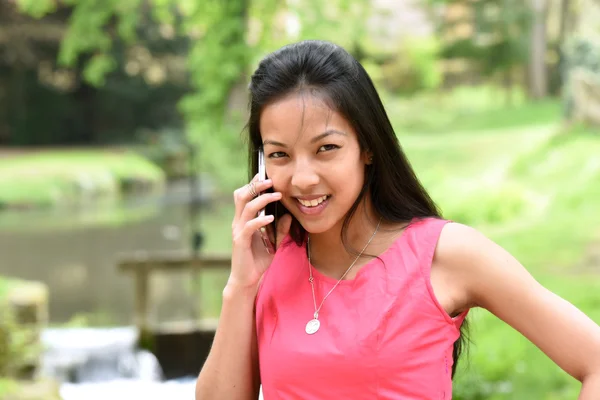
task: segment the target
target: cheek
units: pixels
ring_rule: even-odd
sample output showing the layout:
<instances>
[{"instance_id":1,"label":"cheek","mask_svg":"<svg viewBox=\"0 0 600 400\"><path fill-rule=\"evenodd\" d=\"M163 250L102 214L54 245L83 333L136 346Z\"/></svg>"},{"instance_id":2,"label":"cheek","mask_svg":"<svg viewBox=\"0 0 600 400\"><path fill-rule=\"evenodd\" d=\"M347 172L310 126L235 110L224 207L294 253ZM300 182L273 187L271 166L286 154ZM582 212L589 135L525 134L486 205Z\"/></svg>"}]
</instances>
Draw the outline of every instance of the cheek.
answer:
<instances>
[{"instance_id":1,"label":"cheek","mask_svg":"<svg viewBox=\"0 0 600 400\"><path fill-rule=\"evenodd\" d=\"M356 185L362 186L365 175L365 166L361 158L353 156L354 157L349 157L329 165L325 172L329 177L334 178L342 184L346 186L353 187Z\"/></svg>"},{"instance_id":2,"label":"cheek","mask_svg":"<svg viewBox=\"0 0 600 400\"><path fill-rule=\"evenodd\" d=\"M266 167L267 177L273 181L273 191L284 192L286 189L286 185L289 180L287 176L286 169L285 167L277 166Z\"/></svg>"}]
</instances>

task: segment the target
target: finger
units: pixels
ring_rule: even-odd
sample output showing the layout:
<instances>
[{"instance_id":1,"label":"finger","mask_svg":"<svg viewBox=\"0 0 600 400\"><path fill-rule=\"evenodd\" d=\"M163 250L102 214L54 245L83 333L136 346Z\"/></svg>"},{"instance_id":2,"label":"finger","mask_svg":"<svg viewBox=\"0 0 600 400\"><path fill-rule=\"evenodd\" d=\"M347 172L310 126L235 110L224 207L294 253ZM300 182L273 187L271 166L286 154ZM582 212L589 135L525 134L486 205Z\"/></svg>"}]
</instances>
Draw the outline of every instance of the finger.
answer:
<instances>
[{"instance_id":1,"label":"finger","mask_svg":"<svg viewBox=\"0 0 600 400\"><path fill-rule=\"evenodd\" d=\"M265 215L267 216L259 217L255 218L246 222L244 226L243 233L244 237L251 241L252 235L275 220L273 215Z\"/></svg>"},{"instance_id":2,"label":"finger","mask_svg":"<svg viewBox=\"0 0 600 400\"><path fill-rule=\"evenodd\" d=\"M234 204L235 205L234 222L238 219L245 204L248 200L249 193L248 192L248 184L247 184L237 189L233 192ZM258 174L257 173L249 183L256 182L258 178Z\"/></svg>"},{"instance_id":3,"label":"finger","mask_svg":"<svg viewBox=\"0 0 600 400\"><path fill-rule=\"evenodd\" d=\"M292 220L292 216L289 214L285 214L279 218L277 225L277 239L276 248L278 248L284 238L289 234L291 226Z\"/></svg>"},{"instance_id":4,"label":"finger","mask_svg":"<svg viewBox=\"0 0 600 400\"><path fill-rule=\"evenodd\" d=\"M243 225L238 228L233 230L233 244L234 248L238 246L246 246L252 243L253 237L257 230L259 230L263 227L271 223L275 218L271 215L266 215L268 216L258 217L248 221Z\"/></svg>"},{"instance_id":5,"label":"finger","mask_svg":"<svg viewBox=\"0 0 600 400\"><path fill-rule=\"evenodd\" d=\"M234 222L239 219L247 203L256 197L259 193L263 192L268 189L272 186L272 181L269 179L262 181L258 181L258 176L255 176L251 182L243 187L239 188L234 191L234 201L235 207ZM250 184L254 183L254 191L256 192L256 196L252 191L250 185Z\"/></svg>"},{"instance_id":6,"label":"finger","mask_svg":"<svg viewBox=\"0 0 600 400\"><path fill-rule=\"evenodd\" d=\"M282 196L280 192L275 192L271 193L266 193L259 196L246 204L238 221L245 220L249 220L255 218L259 211L264 208L270 203L280 200Z\"/></svg>"}]
</instances>

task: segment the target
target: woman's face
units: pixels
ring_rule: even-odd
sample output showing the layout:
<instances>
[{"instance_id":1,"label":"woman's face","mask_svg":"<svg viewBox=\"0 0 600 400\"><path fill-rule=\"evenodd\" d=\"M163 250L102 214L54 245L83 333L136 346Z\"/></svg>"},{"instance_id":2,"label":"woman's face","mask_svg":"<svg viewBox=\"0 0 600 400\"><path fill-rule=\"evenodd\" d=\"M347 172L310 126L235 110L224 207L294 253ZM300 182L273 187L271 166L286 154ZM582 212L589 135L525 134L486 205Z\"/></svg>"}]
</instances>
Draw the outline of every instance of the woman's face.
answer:
<instances>
[{"instance_id":1,"label":"woman's face","mask_svg":"<svg viewBox=\"0 0 600 400\"><path fill-rule=\"evenodd\" d=\"M274 190L282 193L282 203L310 234L326 232L340 223L356 200L364 184L365 166L368 162L368 155L360 149L356 133L350 124L339 113L329 108L320 98L310 95L294 94L269 105L263 110L260 121L260 130L264 148L267 176L273 180Z\"/></svg>"}]
</instances>

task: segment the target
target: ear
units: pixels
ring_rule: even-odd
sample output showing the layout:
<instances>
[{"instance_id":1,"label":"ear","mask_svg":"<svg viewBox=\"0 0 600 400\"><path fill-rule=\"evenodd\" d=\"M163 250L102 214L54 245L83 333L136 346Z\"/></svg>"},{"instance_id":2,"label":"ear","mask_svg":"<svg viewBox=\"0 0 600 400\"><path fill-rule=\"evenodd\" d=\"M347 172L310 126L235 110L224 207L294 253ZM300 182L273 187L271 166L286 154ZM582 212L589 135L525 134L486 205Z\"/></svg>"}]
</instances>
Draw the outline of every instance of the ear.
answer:
<instances>
[{"instance_id":1,"label":"ear","mask_svg":"<svg viewBox=\"0 0 600 400\"><path fill-rule=\"evenodd\" d=\"M364 151L362 156L364 164L367 165L372 165L373 163L373 154L371 151L367 150L365 151Z\"/></svg>"}]
</instances>

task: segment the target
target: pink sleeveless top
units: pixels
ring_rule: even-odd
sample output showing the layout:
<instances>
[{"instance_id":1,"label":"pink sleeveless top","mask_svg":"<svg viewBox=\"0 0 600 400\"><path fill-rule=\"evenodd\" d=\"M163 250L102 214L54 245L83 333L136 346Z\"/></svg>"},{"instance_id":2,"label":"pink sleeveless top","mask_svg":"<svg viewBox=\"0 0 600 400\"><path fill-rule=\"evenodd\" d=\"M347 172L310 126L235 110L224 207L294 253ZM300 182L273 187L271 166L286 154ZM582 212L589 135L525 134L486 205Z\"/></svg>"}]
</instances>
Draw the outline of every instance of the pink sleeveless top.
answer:
<instances>
[{"instance_id":1,"label":"pink sleeveless top","mask_svg":"<svg viewBox=\"0 0 600 400\"><path fill-rule=\"evenodd\" d=\"M430 269L435 248L445 220L429 218L413 221L379 259L372 259L359 270L355 279L342 281L326 300L319 313L320 329L313 336L305 333L305 325L314 315L314 306L309 279L308 261L305 249L287 239L280 248L265 275L256 302L256 319L261 382L265 400L292 399L316 400L329 399L425 399L446 400L452 397L451 373L453 345L460 335L459 328L468 311L455 318L450 317L435 298L430 281ZM322 274L311 266L315 280L315 293L318 304L337 281Z\"/></svg>"}]
</instances>

